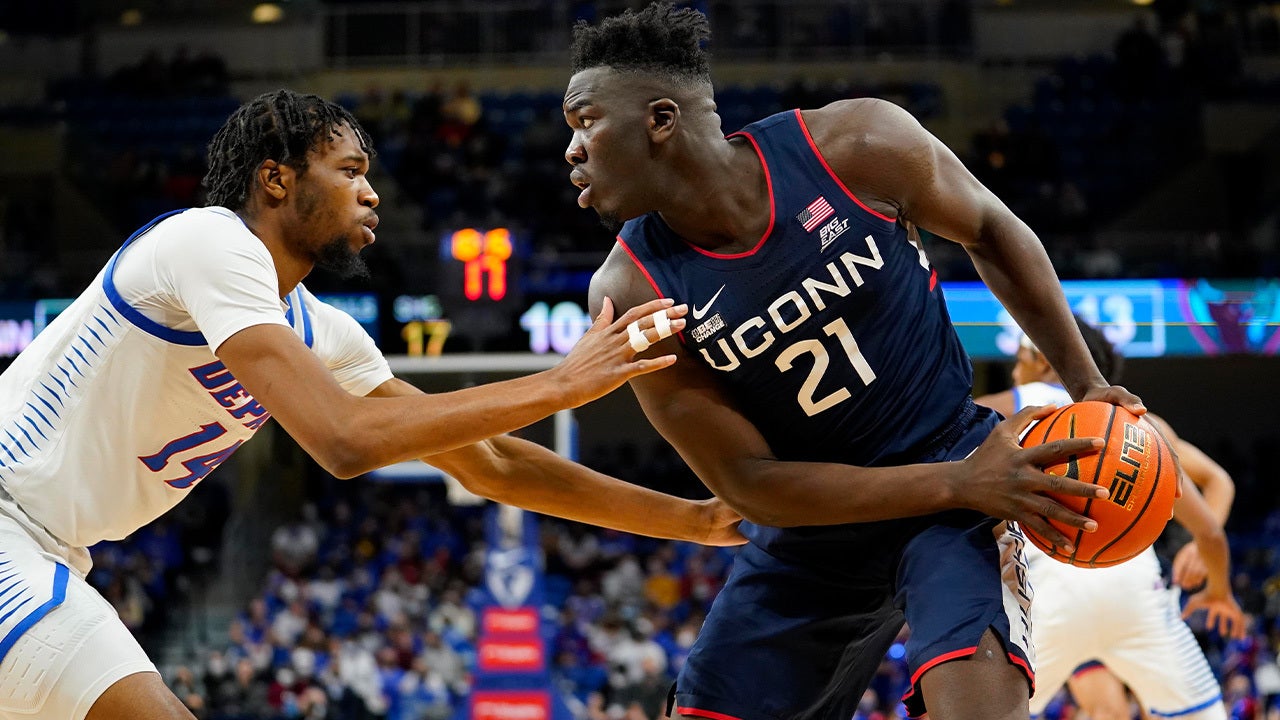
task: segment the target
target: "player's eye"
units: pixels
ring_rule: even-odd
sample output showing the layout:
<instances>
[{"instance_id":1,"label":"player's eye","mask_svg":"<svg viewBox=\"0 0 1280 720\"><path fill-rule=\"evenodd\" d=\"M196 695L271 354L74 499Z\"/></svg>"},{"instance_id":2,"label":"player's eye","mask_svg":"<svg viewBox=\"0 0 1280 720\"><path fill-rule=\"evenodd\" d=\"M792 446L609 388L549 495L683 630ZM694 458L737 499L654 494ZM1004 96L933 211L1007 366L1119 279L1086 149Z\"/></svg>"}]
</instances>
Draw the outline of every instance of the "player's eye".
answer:
<instances>
[{"instance_id":1,"label":"player's eye","mask_svg":"<svg viewBox=\"0 0 1280 720\"><path fill-rule=\"evenodd\" d=\"M588 117L579 117L578 121L580 126L584 129L590 128L593 123L594 118Z\"/></svg>"}]
</instances>

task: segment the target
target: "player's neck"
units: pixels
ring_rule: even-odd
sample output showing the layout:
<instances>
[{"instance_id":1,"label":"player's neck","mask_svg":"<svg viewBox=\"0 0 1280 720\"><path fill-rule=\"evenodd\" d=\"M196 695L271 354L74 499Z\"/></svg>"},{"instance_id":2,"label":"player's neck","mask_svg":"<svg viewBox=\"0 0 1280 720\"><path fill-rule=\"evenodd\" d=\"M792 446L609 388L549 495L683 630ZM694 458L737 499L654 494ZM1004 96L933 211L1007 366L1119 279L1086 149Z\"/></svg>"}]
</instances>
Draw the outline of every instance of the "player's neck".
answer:
<instances>
[{"instance_id":1,"label":"player's neck","mask_svg":"<svg viewBox=\"0 0 1280 720\"><path fill-rule=\"evenodd\" d=\"M283 298L293 291L314 266L313 260L296 252L286 238L281 228L249 211L242 211L238 213L248 229L263 242L271 256L278 280L280 297Z\"/></svg>"},{"instance_id":2,"label":"player's neck","mask_svg":"<svg viewBox=\"0 0 1280 720\"><path fill-rule=\"evenodd\" d=\"M701 152L689 154L688 161L677 166L658 211L671 229L692 244L721 253L729 253L749 250L757 244L770 225L772 208L769 185L759 159L750 143L719 140L699 144Z\"/></svg>"}]
</instances>

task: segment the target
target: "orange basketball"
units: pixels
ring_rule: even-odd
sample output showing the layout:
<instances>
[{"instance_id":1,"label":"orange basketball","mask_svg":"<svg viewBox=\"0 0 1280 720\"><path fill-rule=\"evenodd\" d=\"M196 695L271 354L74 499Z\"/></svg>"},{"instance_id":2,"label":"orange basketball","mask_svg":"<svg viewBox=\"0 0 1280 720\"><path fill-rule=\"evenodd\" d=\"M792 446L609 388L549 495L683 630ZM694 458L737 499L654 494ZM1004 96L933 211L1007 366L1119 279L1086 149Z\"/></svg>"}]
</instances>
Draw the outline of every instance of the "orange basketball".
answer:
<instances>
[{"instance_id":1,"label":"orange basketball","mask_svg":"<svg viewBox=\"0 0 1280 720\"><path fill-rule=\"evenodd\" d=\"M1076 547L1070 555L1023 526L1023 531L1036 546L1055 559L1081 567L1104 567L1119 564L1141 553L1155 541L1172 515L1178 479L1172 452L1152 424L1120 407L1105 402L1090 401L1066 405L1031 427L1022 440L1023 448L1072 437L1101 437L1107 444L1096 454L1072 458L1067 462L1043 468L1050 474L1063 475L1106 487L1110 490L1109 499L1053 496L1060 504L1098 522L1098 531L1090 533L1050 520Z\"/></svg>"}]
</instances>

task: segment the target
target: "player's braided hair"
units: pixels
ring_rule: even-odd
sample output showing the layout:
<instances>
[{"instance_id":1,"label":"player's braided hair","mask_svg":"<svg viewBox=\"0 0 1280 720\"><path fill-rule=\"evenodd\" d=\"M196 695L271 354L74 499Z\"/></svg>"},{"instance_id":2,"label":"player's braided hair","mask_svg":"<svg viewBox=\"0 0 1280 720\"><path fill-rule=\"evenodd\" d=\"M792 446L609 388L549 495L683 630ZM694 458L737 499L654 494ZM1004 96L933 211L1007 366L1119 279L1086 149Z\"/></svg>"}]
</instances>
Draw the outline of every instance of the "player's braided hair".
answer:
<instances>
[{"instance_id":1,"label":"player's braided hair","mask_svg":"<svg viewBox=\"0 0 1280 720\"><path fill-rule=\"evenodd\" d=\"M343 124L351 126L362 150L372 157L374 153L369 136L354 117L345 109L316 95L304 95L283 89L261 94L237 109L216 133L208 145L209 168L202 182L207 191L207 204L239 210L246 204L253 179L262 162L271 159L305 173L308 164L307 153L321 138L327 138Z\"/></svg>"},{"instance_id":2,"label":"player's braided hair","mask_svg":"<svg viewBox=\"0 0 1280 720\"><path fill-rule=\"evenodd\" d=\"M1076 322L1095 363L1103 376L1109 383L1114 384L1118 382L1123 368L1123 355L1116 350L1100 329L1093 326L1078 315L1074 315Z\"/></svg>"},{"instance_id":3,"label":"player's braided hair","mask_svg":"<svg viewBox=\"0 0 1280 720\"><path fill-rule=\"evenodd\" d=\"M605 66L618 70L661 74L677 82L695 80L710 84L708 55L701 43L710 37L709 23L705 15L693 9L678 9L670 2L664 0L651 4L639 12L630 10L604 20L594 27L581 20L574 26L571 53L573 72L596 67Z\"/></svg>"}]
</instances>

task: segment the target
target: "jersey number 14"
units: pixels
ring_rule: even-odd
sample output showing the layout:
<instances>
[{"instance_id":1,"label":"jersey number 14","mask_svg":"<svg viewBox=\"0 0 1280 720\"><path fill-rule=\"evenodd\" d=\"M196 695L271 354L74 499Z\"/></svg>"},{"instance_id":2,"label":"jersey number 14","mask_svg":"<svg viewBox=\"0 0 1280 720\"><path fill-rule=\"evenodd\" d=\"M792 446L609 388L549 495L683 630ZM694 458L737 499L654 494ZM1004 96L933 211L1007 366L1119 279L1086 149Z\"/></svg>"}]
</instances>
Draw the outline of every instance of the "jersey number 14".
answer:
<instances>
[{"instance_id":1,"label":"jersey number 14","mask_svg":"<svg viewBox=\"0 0 1280 720\"><path fill-rule=\"evenodd\" d=\"M173 458L180 453L214 441L226 434L225 428L218 422L202 425L197 431L169 442L155 454L138 458L152 473L160 473L170 466ZM205 477L229 457L245 440L239 440L231 445L220 450L196 456L177 462L188 472L184 475L164 482L175 488L187 489Z\"/></svg>"}]
</instances>

